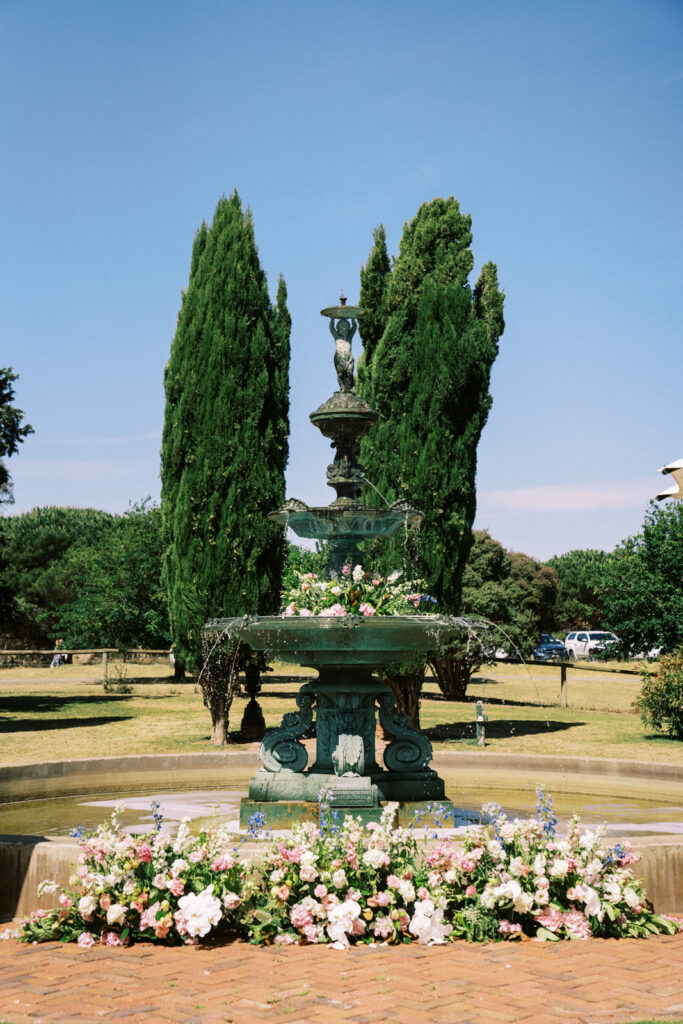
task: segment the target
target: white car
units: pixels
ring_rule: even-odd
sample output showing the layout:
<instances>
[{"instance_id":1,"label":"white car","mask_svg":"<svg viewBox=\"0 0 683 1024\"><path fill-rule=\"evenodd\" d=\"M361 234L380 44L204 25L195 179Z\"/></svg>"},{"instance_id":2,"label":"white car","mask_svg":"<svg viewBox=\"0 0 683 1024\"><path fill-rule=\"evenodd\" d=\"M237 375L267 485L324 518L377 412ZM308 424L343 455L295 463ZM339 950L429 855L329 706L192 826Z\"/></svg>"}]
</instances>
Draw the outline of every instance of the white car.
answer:
<instances>
[{"instance_id":1,"label":"white car","mask_svg":"<svg viewBox=\"0 0 683 1024\"><path fill-rule=\"evenodd\" d=\"M593 656L596 651L604 649L606 645L619 641L614 633L603 631L580 630L569 633L563 643L568 651L570 660L581 659L587 659Z\"/></svg>"}]
</instances>

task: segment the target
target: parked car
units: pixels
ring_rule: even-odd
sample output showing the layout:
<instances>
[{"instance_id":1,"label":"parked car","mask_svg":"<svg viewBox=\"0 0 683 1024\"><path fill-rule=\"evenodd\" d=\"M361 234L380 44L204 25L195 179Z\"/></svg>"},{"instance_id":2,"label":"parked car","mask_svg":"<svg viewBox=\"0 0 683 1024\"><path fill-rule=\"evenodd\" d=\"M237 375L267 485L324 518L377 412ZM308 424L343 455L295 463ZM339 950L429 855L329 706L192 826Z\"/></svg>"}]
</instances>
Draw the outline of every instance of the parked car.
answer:
<instances>
[{"instance_id":1,"label":"parked car","mask_svg":"<svg viewBox=\"0 0 683 1024\"><path fill-rule=\"evenodd\" d=\"M591 658L604 653L609 645L618 642L618 638L614 633L603 631L578 630L568 634L565 640L564 645L568 652L570 660Z\"/></svg>"},{"instance_id":2,"label":"parked car","mask_svg":"<svg viewBox=\"0 0 683 1024\"><path fill-rule=\"evenodd\" d=\"M549 634L542 633L540 642L533 652L532 657L535 662L565 661L569 659L569 652L563 643Z\"/></svg>"}]
</instances>

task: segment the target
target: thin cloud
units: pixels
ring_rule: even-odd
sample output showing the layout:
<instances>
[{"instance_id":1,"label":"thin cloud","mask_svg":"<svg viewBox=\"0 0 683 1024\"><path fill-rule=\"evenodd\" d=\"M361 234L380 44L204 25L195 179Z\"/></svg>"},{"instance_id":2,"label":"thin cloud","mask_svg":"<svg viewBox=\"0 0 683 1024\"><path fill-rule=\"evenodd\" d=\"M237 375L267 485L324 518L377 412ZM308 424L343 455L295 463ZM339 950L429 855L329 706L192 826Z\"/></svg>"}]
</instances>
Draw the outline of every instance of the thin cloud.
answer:
<instances>
[{"instance_id":1,"label":"thin cloud","mask_svg":"<svg viewBox=\"0 0 683 1024\"><path fill-rule=\"evenodd\" d=\"M606 511L643 507L657 492L657 484L649 479L635 479L622 481L607 481L600 483L577 485L545 485L533 487L501 490L487 490L479 494L479 505L485 509L529 512L538 511L562 512L567 511Z\"/></svg>"}]
</instances>

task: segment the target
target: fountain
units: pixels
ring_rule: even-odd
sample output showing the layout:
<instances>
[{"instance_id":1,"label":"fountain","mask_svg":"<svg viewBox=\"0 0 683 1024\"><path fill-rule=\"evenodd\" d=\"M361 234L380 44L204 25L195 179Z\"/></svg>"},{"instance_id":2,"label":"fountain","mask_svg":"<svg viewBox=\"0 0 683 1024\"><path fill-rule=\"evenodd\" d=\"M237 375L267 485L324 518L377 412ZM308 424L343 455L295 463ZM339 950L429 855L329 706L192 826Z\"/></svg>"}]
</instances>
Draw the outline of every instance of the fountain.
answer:
<instances>
[{"instance_id":1,"label":"fountain","mask_svg":"<svg viewBox=\"0 0 683 1024\"><path fill-rule=\"evenodd\" d=\"M403 665L451 640L463 626L460 620L447 616L425 615L346 616L335 617L265 616L210 620L203 628L213 638L236 638L255 651L268 651L282 660L318 669L319 678L302 686L297 696L298 711L285 714L280 727L265 736L258 753L262 766L250 781L249 798L242 803L241 822L260 809L270 825L284 825L309 815L322 790L328 794L335 808L375 818L381 802L445 802L444 782L431 767L432 744L397 711L392 689L374 674L388 666ZM378 414L355 392L352 341L364 309L348 306L342 294L339 306L322 309L335 342L334 364L340 389L309 416L314 425L331 440L335 455L326 477L338 497L327 507L310 507L294 498L268 517L304 538L328 540L328 574L338 579L344 567L361 563L360 539L389 536L422 518L422 513L403 500L385 508L365 507L358 500L365 474L358 460L360 441L378 421ZM380 766L375 747L376 712L388 741ZM312 725L315 712L316 749L313 763L308 767L309 753L301 739Z\"/></svg>"}]
</instances>

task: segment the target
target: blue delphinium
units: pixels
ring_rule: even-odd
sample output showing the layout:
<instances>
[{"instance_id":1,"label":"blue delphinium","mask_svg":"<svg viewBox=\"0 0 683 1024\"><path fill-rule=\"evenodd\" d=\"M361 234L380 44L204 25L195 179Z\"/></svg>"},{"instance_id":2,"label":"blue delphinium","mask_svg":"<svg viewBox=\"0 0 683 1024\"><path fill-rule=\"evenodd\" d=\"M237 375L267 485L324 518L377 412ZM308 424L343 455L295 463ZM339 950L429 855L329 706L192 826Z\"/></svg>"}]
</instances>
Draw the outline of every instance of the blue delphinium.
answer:
<instances>
[{"instance_id":1,"label":"blue delphinium","mask_svg":"<svg viewBox=\"0 0 683 1024\"><path fill-rule=\"evenodd\" d=\"M540 785L536 791L537 798L536 811L537 820L542 824L544 832L547 838L552 838L555 834L556 826L558 820L554 812L552 802L552 797L546 791L544 786Z\"/></svg>"}]
</instances>

